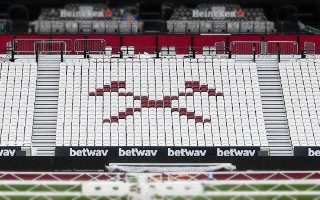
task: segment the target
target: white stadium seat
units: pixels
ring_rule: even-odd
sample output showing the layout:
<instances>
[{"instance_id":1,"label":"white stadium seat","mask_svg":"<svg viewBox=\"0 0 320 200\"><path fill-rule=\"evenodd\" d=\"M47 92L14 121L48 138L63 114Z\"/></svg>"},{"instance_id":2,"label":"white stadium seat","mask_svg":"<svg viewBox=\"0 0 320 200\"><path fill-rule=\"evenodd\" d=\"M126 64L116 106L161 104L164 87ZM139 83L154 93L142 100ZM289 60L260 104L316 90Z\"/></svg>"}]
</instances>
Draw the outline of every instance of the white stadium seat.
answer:
<instances>
[{"instance_id":1,"label":"white stadium seat","mask_svg":"<svg viewBox=\"0 0 320 200\"><path fill-rule=\"evenodd\" d=\"M37 71L37 67L36 63L30 62L18 62L14 63L2 62L0 68L1 72L0 81L0 129L1 131L0 146L30 146L31 143L33 120L35 97Z\"/></svg>"},{"instance_id":2,"label":"white stadium seat","mask_svg":"<svg viewBox=\"0 0 320 200\"><path fill-rule=\"evenodd\" d=\"M268 146L262 110L256 65L252 63L238 63L233 60L217 59L185 59L172 58L152 59L110 58L102 62L93 60L80 62L65 62L60 65L59 98L57 132L57 146L177 146ZM170 55L175 55L175 49L171 47L162 48Z\"/></svg>"},{"instance_id":3,"label":"white stadium seat","mask_svg":"<svg viewBox=\"0 0 320 200\"><path fill-rule=\"evenodd\" d=\"M105 55L107 56L111 56L112 52L112 47L110 46L106 46L105 49Z\"/></svg>"},{"instance_id":4,"label":"white stadium seat","mask_svg":"<svg viewBox=\"0 0 320 200\"><path fill-rule=\"evenodd\" d=\"M320 71L320 62L308 62L304 60L299 61L291 61L283 63L280 63L279 67L285 103L291 140L293 146L320 146L320 137L318 134L320 131L320 103L319 99L320 95L319 85Z\"/></svg>"},{"instance_id":5,"label":"white stadium seat","mask_svg":"<svg viewBox=\"0 0 320 200\"><path fill-rule=\"evenodd\" d=\"M167 56L158 59L152 58L139 58L133 57L115 58L107 57L95 59L68 59L60 64L58 102L56 130L56 146L258 146L269 147L263 111L256 63L211 57L189 58L170 57L170 50L174 51L173 47L163 47ZM292 60L279 63L279 69L289 131L292 146L320 146L320 99L320 64L319 60L309 60ZM32 146L33 122L35 108L37 73L37 64L31 61L19 61L13 62L2 62L0 66L0 146ZM211 47L203 47L204 55L210 54ZM123 47L129 54L133 55L133 47Z\"/></svg>"}]
</instances>

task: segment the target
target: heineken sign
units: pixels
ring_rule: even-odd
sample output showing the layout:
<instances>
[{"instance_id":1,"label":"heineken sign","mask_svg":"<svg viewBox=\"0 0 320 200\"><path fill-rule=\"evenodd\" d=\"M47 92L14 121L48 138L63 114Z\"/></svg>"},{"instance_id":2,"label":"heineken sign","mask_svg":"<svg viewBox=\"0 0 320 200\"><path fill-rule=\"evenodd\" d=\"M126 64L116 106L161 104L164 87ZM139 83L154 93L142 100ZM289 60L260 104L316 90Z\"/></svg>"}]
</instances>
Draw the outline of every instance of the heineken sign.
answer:
<instances>
[{"instance_id":1,"label":"heineken sign","mask_svg":"<svg viewBox=\"0 0 320 200\"><path fill-rule=\"evenodd\" d=\"M88 10L74 11L65 9L61 9L63 10L60 10L60 17L65 18L104 18L105 16L105 12L103 11L93 11L89 9Z\"/></svg>"},{"instance_id":2,"label":"heineken sign","mask_svg":"<svg viewBox=\"0 0 320 200\"><path fill-rule=\"evenodd\" d=\"M218 19L233 18L237 18L244 17L245 15L245 14L241 9L232 11L226 11L226 8L224 7L213 7L215 6L211 7L211 10L205 10L193 9L192 12L192 17L195 18L205 18Z\"/></svg>"},{"instance_id":3,"label":"heineken sign","mask_svg":"<svg viewBox=\"0 0 320 200\"><path fill-rule=\"evenodd\" d=\"M79 6L78 9L61 9L59 10L61 19L62 18L90 18L88 19L96 18L100 18L113 17L113 12L109 9L108 8L106 9L102 6L97 10L95 10L93 6L87 5L89 6Z\"/></svg>"}]
</instances>

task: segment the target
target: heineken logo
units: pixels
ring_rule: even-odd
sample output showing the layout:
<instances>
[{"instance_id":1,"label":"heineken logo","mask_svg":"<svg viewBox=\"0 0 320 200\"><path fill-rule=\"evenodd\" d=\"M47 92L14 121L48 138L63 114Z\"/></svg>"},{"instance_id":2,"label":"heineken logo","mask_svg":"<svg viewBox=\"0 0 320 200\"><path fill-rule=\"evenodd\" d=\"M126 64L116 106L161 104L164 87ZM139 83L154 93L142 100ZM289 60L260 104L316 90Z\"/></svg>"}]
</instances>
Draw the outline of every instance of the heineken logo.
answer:
<instances>
[{"instance_id":1,"label":"heineken logo","mask_svg":"<svg viewBox=\"0 0 320 200\"><path fill-rule=\"evenodd\" d=\"M67 18L101 18L105 17L105 12L103 11L93 11L88 9L88 10L75 11L63 9L61 10L60 11L60 17Z\"/></svg>"},{"instance_id":2,"label":"heineken logo","mask_svg":"<svg viewBox=\"0 0 320 200\"><path fill-rule=\"evenodd\" d=\"M229 18L235 18L244 17L245 15L245 13L241 9L233 11L226 11L224 7L212 7L211 10L205 10L193 9L192 12L192 17L195 18L211 18L215 19L220 18L220 19Z\"/></svg>"}]
</instances>

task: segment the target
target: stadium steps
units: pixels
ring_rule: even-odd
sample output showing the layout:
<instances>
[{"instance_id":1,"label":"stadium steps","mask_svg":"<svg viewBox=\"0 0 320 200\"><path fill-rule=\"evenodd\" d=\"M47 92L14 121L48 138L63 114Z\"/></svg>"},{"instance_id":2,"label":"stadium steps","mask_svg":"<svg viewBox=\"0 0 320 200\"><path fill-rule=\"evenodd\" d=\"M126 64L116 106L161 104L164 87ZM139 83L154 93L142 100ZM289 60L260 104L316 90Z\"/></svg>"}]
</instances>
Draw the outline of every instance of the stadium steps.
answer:
<instances>
[{"instance_id":1,"label":"stadium steps","mask_svg":"<svg viewBox=\"0 0 320 200\"><path fill-rule=\"evenodd\" d=\"M293 155L293 151L288 127L287 118L283 96L278 63L277 58L262 57L256 60L258 75L259 82L261 93L262 106L264 117L268 141L270 149L270 156L289 156Z\"/></svg>"},{"instance_id":2,"label":"stadium steps","mask_svg":"<svg viewBox=\"0 0 320 200\"><path fill-rule=\"evenodd\" d=\"M34 155L39 156L54 156L54 152L56 143L56 125L57 117L59 81L59 70L60 60L58 57L50 56L40 56L38 66L36 92L35 109L33 126L32 145L34 148Z\"/></svg>"}]
</instances>

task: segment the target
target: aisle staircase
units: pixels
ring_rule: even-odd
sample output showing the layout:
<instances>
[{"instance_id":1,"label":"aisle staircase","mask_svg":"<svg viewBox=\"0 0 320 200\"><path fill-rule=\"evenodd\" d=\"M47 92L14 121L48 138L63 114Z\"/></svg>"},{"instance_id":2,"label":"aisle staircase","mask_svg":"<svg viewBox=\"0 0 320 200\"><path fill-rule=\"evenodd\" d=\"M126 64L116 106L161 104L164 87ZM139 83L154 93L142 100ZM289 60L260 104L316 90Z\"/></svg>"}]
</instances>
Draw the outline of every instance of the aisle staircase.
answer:
<instances>
[{"instance_id":1,"label":"aisle staircase","mask_svg":"<svg viewBox=\"0 0 320 200\"><path fill-rule=\"evenodd\" d=\"M293 152L289 131L282 89L279 70L278 62L276 57L262 57L256 60L257 66L258 76L261 94L262 105L264 117L265 122L266 126L267 137L270 149L270 156L291 156Z\"/></svg>"},{"instance_id":2,"label":"aisle staircase","mask_svg":"<svg viewBox=\"0 0 320 200\"><path fill-rule=\"evenodd\" d=\"M32 141L32 145L34 150L33 154L37 156L54 156L54 152L56 141L56 125L57 117L59 82L59 72L60 58L53 56L40 56L38 64L38 70L36 91L35 108Z\"/></svg>"}]
</instances>

